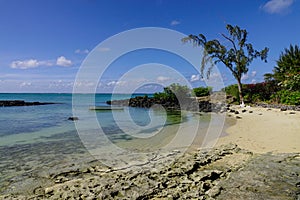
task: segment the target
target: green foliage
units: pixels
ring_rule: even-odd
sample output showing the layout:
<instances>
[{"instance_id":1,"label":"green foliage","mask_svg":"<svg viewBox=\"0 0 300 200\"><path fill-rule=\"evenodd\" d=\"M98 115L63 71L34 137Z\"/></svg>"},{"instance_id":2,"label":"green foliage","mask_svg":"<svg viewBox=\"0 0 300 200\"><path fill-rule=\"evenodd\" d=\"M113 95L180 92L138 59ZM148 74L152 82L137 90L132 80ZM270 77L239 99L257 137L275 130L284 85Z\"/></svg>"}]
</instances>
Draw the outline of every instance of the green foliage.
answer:
<instances>
[{"instance_id":1,"label":"green foliage","mask_svg":"<svg viewBox=\"0 0 300 200\"><path fill-rule=\"evenodd\" d=\"M224 91L225 89L226 94L234 97L239 101L239 93L237 84L232 84L234 85L230 85L226 87L225 87Z\"/></svg>"},{"instance_id":2,"label":"green foliage","mask_svg":"<svg viewBox=\"0 0 300 200\"><path fill-rule=\"evenodd\" d=\"M285 48L284 52L281 52L281 54L277 62L277 66L273 69L273 74L265 74L265 78L268 77L269 79L271 78L276 81L277 81L280 86L285 90L295 91L300 90L300 50L299 46L295 45L296 46L290 45L289 49Z\"/></svg>"},{"instance_id":3,"label":"green foliage","mask_svg":"<svg viewBox=\"0 0 300 200\"><path fill-rule=\"evenodd\" d=\"M174 83L169 86L164 88L164 91L159 93L155 93L153 97L155 98L153 99L158 99L171 102L178 102L178 99L183 98L184 98L188 97L190 93L190 89L186 86L183 86L177 83Z\"/></svg>"},{"instance_id":4,"label":"green foliage","mask_svg":"<svg viewBox=\"0 0 300 200\"><path fill-rule=\"evenodd\" d=\"M267 101L271 100L272 95L276 94L277 90L278 92L280 88L278 86L275 81L269 81L271 82L266 82L254 84L244 84L243 87L243 94L246 102L255 103L261 101ZM237 84L233 85L231 85L226 87L225 90L226 94L229 95L236 97L236 98L239 102L239 93Z\"/></svg>"},{"instance_id":5,"label":"green foliage","mask_svg":"<svg viewBox=\"0 0 300 200\"><path fill-rule=\"evenodd\" d=\"M277 93L271 95L271 99L276 102L279 103L291 105L299 105L300 103L300 74L300 50L299 46L295 45L296 46L290 45L289 49L285 48L277 61L277 65L278 66L274 67L273 74L269 73L264 75L266 81L271 82L269 81L274 81L279 87Z\"/></svg>"},{"instance_id":6,"label":"green foliage","mask_svg":"<svg viewBox=\"0 0 300 200\"><path fill-rule=\"evenodd\" d=\"M277 60L277 65L274 69L273 71L274 73L274 78L281 82L286 80L290 78L291 76L299 73L300 71L300 50L298 46L296 45L294 46L290 45L289 49L285 48L284 52L281 52L281 54L278 61Z\"/></svg>"},{"instance_id":7,"label":"green foliage","mask_svg":"<svg viewBox=\"0 0 300 200\"><path fill-rule=\"evenodd\" d=\"M227 23L226 28L229 34L230 35L221 34L226 41L226 46L221 44L219 40L215 39L207 41L206 37L202 34L196 35L190 35L187 37L182 39L183 42L191 41L194 45L202 46L204 49L204 55L202 59L201 66L201 72L203 76L205 65L213 60L215 64L220 62L224 64L231 72L238 83L239 87L239 92L242 102L243 100L242 92L241 79L242 75L248 73L248 67L255 58L259 58L266 62L267 54L269 49L265 48L260 51L254 49L251 43L246 43L247 39L248 33L245 29L242 29L238 26L233 26ZM213 65L211 65L207 71L208 78ZM232 46L228 49L228 43Z\"/></svg>"},{"instance_id":8,"label":"green foliage","mask_svg":"<svg viewBox=\"0 0 300 200\"><path fill-rule=\"evenodd\" d=\"M271 100L271 96L275 94L280 89L276 83L275 81L268 81L270 82L265 82L254 84L245 84L243 88L245 96L245 100L253 103L261 101L267 101Z\"/></svg>"},{"instance_id":9,"label":"green foliage","mask_svg":"<svg viewBox=\"0 0 300 200\"><path fill-rule=\"evenodd\" d=\"M280 103L288 105L300 105L300 91L293 91L293 92L285 90L282 90L276 93L276 94L271 97L274 99L275 99L279 100L279 104Z\"/></svg>"},{"instance_id":10,"label":"green foliage","mask_svg":"<svg viewBox=\"0 0 300 200\"><path fill-rule=\"evenodd\" d=\"M199 88L195 88L194 87L193 92L196 97L201 97L210 95L210 94L212 91L212 87L197 87Z\"/></svg>"}]
</instances>

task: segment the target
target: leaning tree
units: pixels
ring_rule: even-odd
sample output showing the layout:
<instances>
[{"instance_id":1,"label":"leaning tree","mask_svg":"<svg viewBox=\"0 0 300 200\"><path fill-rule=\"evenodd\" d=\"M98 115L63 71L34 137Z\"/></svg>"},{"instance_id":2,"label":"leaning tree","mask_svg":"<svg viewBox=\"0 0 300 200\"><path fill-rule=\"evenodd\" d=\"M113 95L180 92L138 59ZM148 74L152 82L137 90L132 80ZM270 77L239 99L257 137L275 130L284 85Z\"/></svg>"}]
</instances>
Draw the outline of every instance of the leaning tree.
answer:
<instances>
[{"instance_id":1,"label":"leaning tree","mask_svg":"<svg viewBox=\"0 0 300 200\"><path fill-rule=\"evenodd\" d=\"M207 62L213 61L215 64L220 62L224 64L231 72L234 77L237 80L240 102L243 106L244 103L243 98L242 88L242 84L241 80L242 76L248 72L248 67L252 61L256 58L260 58L267 63L267 54L269 49L266 46L263 50L259 51L254 49L251 43L246 43L247 39L248 33L245 29L242 29L238 26L233 26L227 23L226 28L229 34L230 35L220 34L226 41L229 45L223 45L220 41L216 39L208 41L203 34L195 35L189 35L181 40L185 43L189 41L196 45L204 47L204 55L202 59L201 65L201 69L202 77L206 66ZM212 68L210 67L208 70L208 76Z\"/></svg>"}]
</instances>

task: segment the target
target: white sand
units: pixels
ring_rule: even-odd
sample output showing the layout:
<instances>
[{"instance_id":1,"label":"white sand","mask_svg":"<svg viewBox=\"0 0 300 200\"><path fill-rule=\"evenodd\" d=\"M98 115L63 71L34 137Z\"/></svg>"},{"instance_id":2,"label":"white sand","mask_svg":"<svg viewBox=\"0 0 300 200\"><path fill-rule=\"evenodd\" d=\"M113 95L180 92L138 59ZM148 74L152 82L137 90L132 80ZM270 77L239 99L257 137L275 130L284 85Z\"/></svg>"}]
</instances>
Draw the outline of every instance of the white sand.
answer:
<instances>
[{"instance_id":1,"label":"white sand","mask_svg":"<svg viewBox=\"0 0 300 200\"><path fill-rule=\"evenodd\" d=\"M238 145L242 148L247 149L253 152L258 153L272 152L276 153L291 152L300 152L300 112L294 111L281 111L278 109L270 109L255 107L247 108L240 108L236 106L232 109L238 110L240 114L228 113L233 117L239 116L243 119L237 119L237 123L226 130L229 135L218 139L217 146L224 144L230 143L234 143ZM240 112L244 109L248 111L244 113ZM249 113L249 111L253 111L253 113ZM296 114L289 114L293 112Z\"/></svg>"}]
</instances>

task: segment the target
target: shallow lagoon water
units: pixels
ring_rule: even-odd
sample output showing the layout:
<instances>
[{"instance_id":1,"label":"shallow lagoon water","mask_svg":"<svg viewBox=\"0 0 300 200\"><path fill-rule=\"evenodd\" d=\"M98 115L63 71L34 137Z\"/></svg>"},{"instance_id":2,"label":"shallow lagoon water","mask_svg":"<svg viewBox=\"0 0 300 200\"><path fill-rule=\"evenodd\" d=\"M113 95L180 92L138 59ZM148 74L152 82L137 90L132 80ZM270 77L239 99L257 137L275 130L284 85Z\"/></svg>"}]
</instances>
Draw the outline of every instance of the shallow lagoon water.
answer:
<instances>
[{"instance_id":1,"label":"shallow lagoon water","mask_svg":"<svg viewBox=\"0 0 300 200\"><path fill-rule=\"evenodd\" d=\"M0 107L0 193L18 193L19 189L23 187L22 192L28 188L33 188L39 185L47 184L51 175L64 170L71 170L95 161L94 157L90 155L80 138L75 127L75 122L67 120L72 114L72 94L0 94L0 100L18 100L48 102L55 102L56 104L38 106L16 107ZM172 139L173 135L180 124L187 123L185 124L201 121L201 129L206 130L210 116L202 116L191 114L183 114L176 112L169 112L166 118L164 112L156 111L149 111L149 109L137 108L125 108L133 119L129 120L126 118L125 111L103 111L97 112L88 110L89 105L85 103L84 99L91 96L82 94L82 106L86 113L78 120L87 121L96 114L97 119L108 139L121 148L138 149L149 149L155 143L163 145ZM106 101L111 99L111 94L96 94L95 99L96 105L104 105ZM166 121L161 125L159 122L157 126L147 128L151 120ZM97 132L94 126L87 125L85 131L88 133ZM119 94L121 95L114 95L115 99L124 99L131 96ZM163 134L153 135L153 133L163 129ZM151 142L147 141L147 138L154 136ZM117 118L117 122L121 124L121 129L119 126L113 118ZM136 129L136 125L143 128L140 130Z\"/></svg>"}]
</instances>

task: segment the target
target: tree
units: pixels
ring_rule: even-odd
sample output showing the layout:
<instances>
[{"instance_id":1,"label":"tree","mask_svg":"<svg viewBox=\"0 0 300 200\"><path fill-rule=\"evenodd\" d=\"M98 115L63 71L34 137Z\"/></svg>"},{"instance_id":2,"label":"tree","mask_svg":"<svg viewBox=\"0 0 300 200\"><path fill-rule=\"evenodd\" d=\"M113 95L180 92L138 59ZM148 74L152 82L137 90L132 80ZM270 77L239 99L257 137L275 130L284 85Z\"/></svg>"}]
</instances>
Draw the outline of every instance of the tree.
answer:
<instances>
[{"instance_id":1,"label":"tree","mask_svg":"<svg viewBox=\"0 0 300 200\"><path fill-rule=\"evenodd\" d=\"M264 76L270 76L279 83L279 85L283 87L284 89L292 91L300 90L300 50L299 46L295 45L296 46L290 45L289 49L285 48L283 53L282 51L281 54L278 61L277 60L277 65L274 69L272 74L267 74Z\"/></svg>"},{"instance_id":2,"label":"tree","mask_svg":"<svg viewBox=\"0 0 300 200\"><path fill-rule=\"evenodd\" d=\"M210 92L211 94L213 88L211 87L197 87L199 88L195 88L193 89L193 93L194 93L196 97L201 97L210 95Z\"/></svg>"},{"instance_id":3,"label":"tree","mask_svg":"<svg viewBox=\"0 0 300 200\"><path fill-rule=\"evenodd\" d=\"M189 35L181 40L185 43L189 41L198 46L202 46L204 49L204 55L202 59L201 66L201 70L202 76L207 63L212 60L215 64L220 62L224 64L231 72L234 77L237 81L240 100L240 104L244 104L242 89L242 84L241 80L242 76L248 72L248 67L252 61L256 58L260 58L267 63L267 54L269 49L266 46L262 51L258 51L254 49L251 43L246 43L248 34L246 30L240 28L240 27L227 24L226 28L229 34L230 35L220 34L230 44L229 48L224 45L222 45L220 41L216 39L207 41L206 37L202 34L196 35ZM208 78L211 70L211 67L210 67L207 74Z\"/></svg>"},{"instance_id":4,"label":"tree","mask_svg":"<svg viewBox=\"0 0 300 200\"><path fill-rule=\"evenodd\" d=\"M181 85L177 83L173 83L167 87L165 87L163 92L157 93L154 94L154 98L157 99L162 99L166 101L172 102L179 103L179 100L184 99L188 97L189 97L190 93L190 89L185 85Z\"/></svg>"}]
</instances>

